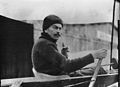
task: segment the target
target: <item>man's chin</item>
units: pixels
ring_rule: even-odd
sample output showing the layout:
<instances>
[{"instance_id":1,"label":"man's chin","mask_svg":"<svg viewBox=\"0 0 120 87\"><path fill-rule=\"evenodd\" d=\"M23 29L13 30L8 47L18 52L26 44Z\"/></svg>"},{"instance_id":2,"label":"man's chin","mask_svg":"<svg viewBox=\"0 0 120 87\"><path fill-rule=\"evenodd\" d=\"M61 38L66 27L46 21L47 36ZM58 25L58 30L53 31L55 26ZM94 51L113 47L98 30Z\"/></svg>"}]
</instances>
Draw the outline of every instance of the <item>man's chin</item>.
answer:
<instances>
[{"instance_id":1,"label":"man's chin","mask_svg":"<svg viewBox=\"0 0 120 87\"><path fill-rule=\"evenodd\" d=\"M53 38L56 40L57 40L60 38L58 37Z\"/></svg>"},{"instance_id":2,"label":"man's chin","mask_svg":"<svg viewBox=\"0 0 120 87\"><path fill-rule=\"evenodd\" d=\"M60 38L55 38L55 40L58 40Z\"/></svg>"}]
</instances>

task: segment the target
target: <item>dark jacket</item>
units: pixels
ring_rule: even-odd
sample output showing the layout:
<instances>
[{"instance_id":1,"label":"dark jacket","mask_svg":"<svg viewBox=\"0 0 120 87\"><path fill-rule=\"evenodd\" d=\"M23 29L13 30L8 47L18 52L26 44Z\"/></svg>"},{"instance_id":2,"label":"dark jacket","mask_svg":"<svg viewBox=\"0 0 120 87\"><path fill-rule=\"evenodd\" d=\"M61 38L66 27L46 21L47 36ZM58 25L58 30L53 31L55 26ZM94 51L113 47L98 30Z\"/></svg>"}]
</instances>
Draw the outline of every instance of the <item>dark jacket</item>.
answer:
<instances>
[{"instance_id":1,"label":"dark jacket","mask_svg":"<svg viewBox=\"0 0 120 87\"><path fill-rule=\"evenodd\" d=\"M42 35L39 39L34 45L32 51L32 58L33 66L36 70L37 72L44 73L51 75L60 75L67 74L71 72L75 71L93 62L94 62L94 58L93 58L92 54L88 54L88 55L84 57L71 60L65 58L65 56L58 52L57 46L56 44L56 40L55 40L51 38L50 37L48 34L44 33L42 33Z\"/></svg>"}]
</instances>

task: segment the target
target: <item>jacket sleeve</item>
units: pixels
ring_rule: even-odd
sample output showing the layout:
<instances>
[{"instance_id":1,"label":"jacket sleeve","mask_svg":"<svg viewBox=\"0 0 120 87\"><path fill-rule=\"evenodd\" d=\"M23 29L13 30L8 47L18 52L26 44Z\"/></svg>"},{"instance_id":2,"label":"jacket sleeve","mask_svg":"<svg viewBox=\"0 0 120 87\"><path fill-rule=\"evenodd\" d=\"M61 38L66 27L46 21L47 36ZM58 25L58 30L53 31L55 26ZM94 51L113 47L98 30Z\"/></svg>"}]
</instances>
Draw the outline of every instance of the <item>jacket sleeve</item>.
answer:
<instances>
[{"instance_id":1,"label":"jacket sleeve","mask_svg":"<svg viewBox=\"0 0 120 87\"><path fill-rule=\"evenodd\" d=\"M89 54L85 56L80 58L76 58L71 60L70 59L64 60L63 59L62 66L64 70L65 71L69 73L70 72L72 72L78 70L91 63L94 62L94 58L93 58L92 54Z\"/></svg>"},{"instance_id":2,"label":"jacket sleeve","mask_svg":"<svg viewBox=\"0 0 120 87\"><path fill-rule=\"evenodd\" d=\"M46 48L47 52L46 51L48 58L49 56L49 60L52 64L53 60L55 62L56 59L59 63L57 63L61 68L64 72L69 73L77 70L93 62L94 62L94 58L93 58L92 54L89 54L85 56L80 58L76 58L71 60L70 59L66 59L65 56L64 56L55 49L54 46L50 45L49 44L47 48L46 46L47 50Z\"/></svg>"}]
</instances>

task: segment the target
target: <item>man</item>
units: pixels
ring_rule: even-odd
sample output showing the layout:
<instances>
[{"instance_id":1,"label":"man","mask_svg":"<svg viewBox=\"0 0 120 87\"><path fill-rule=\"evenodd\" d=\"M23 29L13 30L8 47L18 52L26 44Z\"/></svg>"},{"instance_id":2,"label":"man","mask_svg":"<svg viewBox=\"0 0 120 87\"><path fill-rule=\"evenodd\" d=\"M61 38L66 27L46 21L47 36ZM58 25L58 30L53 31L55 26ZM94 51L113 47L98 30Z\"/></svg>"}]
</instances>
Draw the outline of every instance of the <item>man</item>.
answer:
<instances>
[{"instance_id":1,"label":"man","mask_svg":"<svg viewBox=\"0 0 120 87\"><path fill-rule=\"evenodd\" d=\"M56 43L59 38L61 35L61 31L63 27L63 23L61 19L61 18L57 17L59 16L53 15L48 15L43 21L43 32L42 32L40 37L38 41L34 44L32 51L32 60L34 69L38 72L41 73L57 76L62 75L68 75L73 72L77 70L79 70L83 67L89 64L94 62L94 59L98 59L105 58L107 54L107 50L104 49L96 51L96 52L89 54L81 58L73 59L72 60L65 58L65 56L58 52L57 46Z\"/></svg>"}]
</instances>

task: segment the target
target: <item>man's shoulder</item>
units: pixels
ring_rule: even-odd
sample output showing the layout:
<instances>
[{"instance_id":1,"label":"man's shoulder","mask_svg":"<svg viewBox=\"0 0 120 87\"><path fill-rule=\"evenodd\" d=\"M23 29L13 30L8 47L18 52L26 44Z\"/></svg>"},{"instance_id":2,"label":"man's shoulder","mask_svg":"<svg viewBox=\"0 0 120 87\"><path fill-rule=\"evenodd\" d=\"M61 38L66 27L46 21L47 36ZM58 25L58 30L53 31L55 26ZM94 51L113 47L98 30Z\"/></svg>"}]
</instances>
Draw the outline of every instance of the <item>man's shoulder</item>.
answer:
<instances>
[{"instance_id":1,"label":"man's shoulder","mask_svg":"<svg viewBox=\"0 0 120 87\"><path fill-rule=\"evenodd\" d=\"M34 42L34 48L38 49L39 48L43 48L47 46L48 42L47 40L43 38L40 38Z\"/></svg>"},{"instance_id":2,"label":"man's shoulder","mask_svg":"<svg viewBox=\"0 0 120 87\"><path fill-rule=\"evenodd\" d=\"M47 40L43 38L39 38L36 42L36 44L43 44L48 43L48 40Z\"/></svg>"},{"instance_id":3,"label":"man's shoulder","mask_svg":"<svg viewBox=\"0 0 120 87\"><path fill-rule=\"evenodd\" d=\"M45 45L51 44L55 44L50 41L44 38L39 38L37 42L35 43L40 44L45 44L43 45L47 44Z\"/></svg>"}]
</instances>

